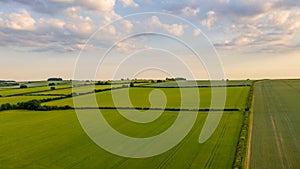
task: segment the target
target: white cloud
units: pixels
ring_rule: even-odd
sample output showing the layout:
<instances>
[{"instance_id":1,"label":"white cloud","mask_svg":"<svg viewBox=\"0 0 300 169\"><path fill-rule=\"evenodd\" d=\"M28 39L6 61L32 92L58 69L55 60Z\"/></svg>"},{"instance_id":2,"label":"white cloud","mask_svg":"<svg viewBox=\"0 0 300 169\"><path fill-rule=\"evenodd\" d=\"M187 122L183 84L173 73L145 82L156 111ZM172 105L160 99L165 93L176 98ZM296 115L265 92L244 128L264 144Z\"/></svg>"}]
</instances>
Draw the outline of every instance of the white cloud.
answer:
<instances>
[{"instance_id":1,"label":"white cloud","mask_svg":"<svg viewBox=\"0 0 300 169\"><path fill-rule=\"evenodd\" d=\"M277 11L275 12L276 11L272 12L269 15L268 13L268 18L269 22L273 25L282 25L286 23L289 18L290 14L290 11Z\"/></svg>"},{"instance_id":2,"label":"white cloud","mask_svg":"<svg viewBox=\"0 0 300 169\"><path fill-rule=\"evenodd\" d=\"M155 25L162 28L171 34L172 34L179 37L183 35L184 33L184 29L183 25L177 24L169 24L171 25L162 23L161 22L157 16L153 16L152 15L150 24Z\"/></svg>"},{"instance_id":3,"label":"white cloud","mask_svg":"<svg viewBox=\"0 0 300 169\"><path fill-rule=\"evenodd\" d=\"M131 21L123 19L121 22L122 30L123 28L124 32L129 33L133 31L133 23L132 25Z\"/></svg>"},{"instance_id":4,"label":"white cloud","mask_svg":"<svg viewBox=\"0 0 300 169\"><path fill-rule=\"evenodd\" d=\"M194 36L199 36L201 32L199 29L195 29L193 33Z\"/></svg>"},{"instance_id":5,"label":"white cloud","mask_svg":"<svg viewBox=\"0 0 300 169\"><path fill-rule=\"evenodd\" d=\"M206 15L205 19L203 19L201 20L201 24L207 27L209 28L207 29L211 29L214 25L217 20L216 13L213 11L208 11L206 14Z\"/></svg>"},{"instance_id":6,"label":"white cloud","mask_svg":"<svg viewBox=\"0 0 300 169\"><path fill-rule=\"evenodd\" d=\"M84 17L80 15L80 7L70 7L65 10L66 16L68 16L68 18L66 18L66 22L64 26L64 28L72 34L79 35L83 34L84 35L88 35L92 33L95 29L94 23L90 17L88 16Z\"/></svg>"},{"instance_id":7,"label":"white cloud","mask_svg":"<svg viewBox=\"0 0 300 169\"><path fill-rule=\"evenodd\" d=\"M47 19L41 18L39 21L39 25L43 27L46 27L63 29L63 28L65 24L66 23L62 20L53 18Z\"/></svg>"},{"instance_id":8,"label":"white cloud","mask_svg":"<svg viewBox=\"0 0 300 169\"><path fill-rule=\"evenodd\" d=\"M16 30L23 30L32 31L36 29L36 25L35 24L36 22L31 16L26 9L22 9L18 12L20 13L13 13L8 15L6 19L4 19L0 20L1 24L1 26Z\"/></svg>"},{"instance_id":9,"label":"white cloud","mask_svg":"<svg viewBox=\"0 0 300 169\"><path fill-rule=\"evenodd\" d=\"M78 0L78 4L82 5L92 10L95 10L99 12L108 12L112 11L115 5L115 0L86 0L82 1L80 0L80 1Z\"/></svg>"},{"instance_id":10,"label":"white cloud","mask_svg":"<svg viewBox=\"0 0 300 169\"><path fill-rule=\"evenodd\" d=\"M292 10L288 11L282 10L275 10L263 14L257 19L253 19L245 21L245 19L243 18L235 24L231 25L230 29L232 33L238 33L238 36L234 37L231 41L227 41L216 45L220 48L225 49L234 49L241 52L249 52L253 53L258 52L279 52L283 51L288 50L293 46L292 41L295 36L295 31L300 28L300 17L297 17L296 12Z\"/></svg>"},{"instance_id":11,"label":"white cloud","mask_svg":"<svg viewBox=\"0 0 300 169\"><path fill-rule=\"evenodd\" d=\"M139 7L139 5L135 2L133 1L135 0L120 0L122 1L124 6L127 7Z\"/></svg>"},{"instance_id":12,"label":"white cloud","mask_svg":"<svg viewBox=\"0 0 300 169\"><path fill-rule=\"evenodd\" d=\"M73 0L49 0L52 2L65 3L71 3L75 1Z\"/></svg>"},{"instance_id":13,"label":"white cloud","mask_svg":"<svg viewBox=\"0 0 300 169\"><path fill-rule=\"evenodd\" d=\"M193 9L193 8L187 6L181 10L182 13L187 16L193 16L197 15L200 11L200 9L198 8Z\"/></svg>"}]
</instances>

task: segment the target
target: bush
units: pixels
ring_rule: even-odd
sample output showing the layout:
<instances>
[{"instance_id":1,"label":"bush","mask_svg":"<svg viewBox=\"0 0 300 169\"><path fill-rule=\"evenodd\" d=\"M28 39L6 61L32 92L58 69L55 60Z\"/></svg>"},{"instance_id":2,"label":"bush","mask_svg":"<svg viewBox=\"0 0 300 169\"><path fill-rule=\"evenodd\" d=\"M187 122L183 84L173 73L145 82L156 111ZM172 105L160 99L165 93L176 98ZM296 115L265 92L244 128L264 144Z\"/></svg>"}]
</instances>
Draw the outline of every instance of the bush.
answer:
<instances>
[{"instance_id":1,"label":"bush","mask_svg":"<svg viewBox=\"0 0 300 169\"><path fill-rule=\"evenodd\" d=\"M55 83L49 83L48 86L55 86Z\"/></svg>"},{"instance_id":2,"label":"bush","mask_svg":"<svg viewBox=\"0 0 300 169\"><path fill-rule=\"evenodd\" d=\"M20 88L28 88L28 86L24 84L22 84L21 83Z\"/></svg>"},{"instance_id":3,"label":"bush","mask_svg":"<svg viewBox=\"0 0 300 169\"><path fill-rule=\"evenodd\" d=\"M8 103L4 104L2 104L0 108L0 110L9 110L13 109L13 106Z\"/></svg>"},{"instance_id":4,"label":"bush","mask_svg":"<svg viewBox=\"0 0 300 169\"><path fill-rule=\"evenodd\" d=\"M52 90L54 90L57 89L53 86L49 88Z\"/></svg>"},{"instance_id":5,"label":"bush","mask_svg":"<svg viewBox=\"0 0 300 169\"><path fill-rule=\"evenodd\" d=\"M41 101L34 99L36 100L32 100L25 102L17 103L17 107L21 109L36 110L38 110L40 108L41 102Z\"/></svg>"}]
</instances>

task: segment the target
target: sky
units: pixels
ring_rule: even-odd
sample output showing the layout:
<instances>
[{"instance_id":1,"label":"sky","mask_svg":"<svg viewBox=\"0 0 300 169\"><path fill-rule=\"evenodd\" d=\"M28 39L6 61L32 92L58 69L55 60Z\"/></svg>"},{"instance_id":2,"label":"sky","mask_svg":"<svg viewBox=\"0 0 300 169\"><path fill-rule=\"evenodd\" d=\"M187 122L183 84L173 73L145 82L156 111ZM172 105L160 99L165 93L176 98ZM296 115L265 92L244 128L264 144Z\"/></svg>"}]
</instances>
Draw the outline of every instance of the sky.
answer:
<instances>
[{"instance_id":1,"label":"sky","mask_svg":"<svg viewBox=\"0 0 300 169\"><path fill-rule=\"evenodd\" d=\"M189 79L248 79L283 78L300 78L300 1L296 0L191 0L184 1L176 0L34 0L27 1L21 0L1 0L0 7L0 79L21 81L28 80L42 80L52 77L61 77L65 79L99 79L146 78L185 77Z\"/></svg>"}]
</instances>

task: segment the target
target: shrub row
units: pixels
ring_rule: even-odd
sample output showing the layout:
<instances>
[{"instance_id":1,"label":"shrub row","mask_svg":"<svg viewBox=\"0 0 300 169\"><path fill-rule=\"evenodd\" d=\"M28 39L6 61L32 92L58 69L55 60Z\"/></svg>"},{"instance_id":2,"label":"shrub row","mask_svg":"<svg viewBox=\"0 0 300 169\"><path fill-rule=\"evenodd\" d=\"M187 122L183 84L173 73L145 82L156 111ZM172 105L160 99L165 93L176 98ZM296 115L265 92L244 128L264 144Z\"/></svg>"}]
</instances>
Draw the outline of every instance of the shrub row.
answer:
<instances>
[{"instance_id":1,"label":"shrub row","mask_svg":"<svg viewBox=\"0 0 300 169\"><path fill-rule=\"evenodd\" d=\"M2 104L0 107L0 111L8 110L19 109L29 110L44 111L57 110L61 110L72 109L72 107L68 106L51 106L41 105L42 102L43 101L34 99L26 102L20 102L16 104L12 104L8 103Z\"/></svg>"},{"instance_id":2,"label":"shrub row","mask_svg":"<svg viewBox=\"0 0 300 169\"><path fill-rule=\"evenodd\" d=\"M229 112L236 111L240 111L240 109L231 108L227 109L208 109L210 108L198 109L176 108L157 108L141 107L78 107L75 109L123 109L130 110L134 109L141 110L156 110L173 111L206 111L204 112L213 111L217 112L222 111L231 111Z\"/></svg>"},{"instance_id":3,"label":"shrub row","mask_svg":"<svg viewBox=\"0 0 300 169\"><path fill-rule=\"evenodd\" d=\"M204 86L206 85L192 86L147 86L143 85L137 86L129 86L132 87L149 88L211 88L226 87L241 87L250 86L251 88L251 85L247 84L243 84L239 85L228 85L212 86L208 85Z\"/></svg>"},{"instance_id":4,"label":"shrub row","mask_svg":"<svg viewBox=\"0 0 300 169\"><path fill-rule=\"evenodd\" d=\"M246 160L247 152L248 139L249 127L249 123L250 123L249 119L250 109L252 105L252 103L254 84L256 82L253 82L253 84L251 84L249 93L245 107L242 124L239 136L239 138L236 151L234 160L233 164L233 168L236 169L242 169L243 167L244 160Z\"/></svg>"}]
</instances>

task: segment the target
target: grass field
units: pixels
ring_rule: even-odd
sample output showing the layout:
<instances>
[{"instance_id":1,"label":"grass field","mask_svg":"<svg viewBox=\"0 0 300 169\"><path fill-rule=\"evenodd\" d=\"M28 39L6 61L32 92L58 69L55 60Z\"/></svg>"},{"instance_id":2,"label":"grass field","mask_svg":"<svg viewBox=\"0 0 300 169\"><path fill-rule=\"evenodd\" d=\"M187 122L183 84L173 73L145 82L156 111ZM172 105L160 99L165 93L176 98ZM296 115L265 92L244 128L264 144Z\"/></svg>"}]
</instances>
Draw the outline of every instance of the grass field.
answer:
<instances>
[{"instance_id":1,"label":"grass field","mask_svg":"<svg viewBox=\"0 0 300 169\"><path fill-rule=\"evenodd\" d=\"M113 87L118 87L122 85L97 85L93 86L95 85L91 85L89 86L83 86L71 88L57 90L53 90L41 92L35 93L36 94L66 94L64 95L70 94L74 91L73 90L77 93L91 92L92 91L96 89L96 90L103 89L107 89Z\"/></svg>"},{"instance_id":2,"label":"grass field","mask_svg":"<svg viewBox=\"0 0 300 169\"><path fill-rule=\"evenodd\" d=\"M147 88L129 88L129 96L133 106L138 107L150 107L149 94L154 90L160 90L165 94L167 102L167 108L181 108L181 101L183 102L183 108L198 108L194 106L197 105L196 101L193 97L189 97L189 95L193 96L194 91L199 92L200 98L200 108L210 108L211 98L211 88L201 88L197 89L193 88L181 88L183 89L175 88L163 88L159 89ZM96 93L96 97L98 101L98 105L101 107L114 107L116 102L118 107L132 107L126 100L126 93L128 93L128 89L119 89L121 90L108 91L104 92ZM227 95L226 108L237 108L242 109L245 105L247 94L248 96L249 88L248 86L246 87L235 87L227 88ZM73 98L65 98L67 99L58 100L45 103L43 104L48 105L56 105L63 106L68 105L73 107ZM96 107L90 102L89 98L92 96L88 95L83 96L79 96L75 99L80 99L86 102L85 107ZM181 100L181 91L186 96ZM216 92L220 91L224 89L219 88L215 88ZM114 101L112 98L112 94L115 99ZM213 108L219 108L218 106Z\"/></svg>"},{"instance_id":3,"label":"grass field","mask_svg":"<svg viewBox=\"0 0 300 169\"><path fill-rule=\"evenodd\" d=\"M36 99L38 100L40 99L55 98L60 97L58 96L13 96L11 97L0 97L0 105L3 104L8 103L13 104L17 104L19 102L24 102Z\"/></svg>"},{"instance_id":4,"label":"grass field","mask_svg":"<svg viewBox=\"0 0 300 169\"><path fill-rule=\"evenodd\" d=\"M249 127L245 127L246 111L245 107L248 99L251 81L231 81L227 82L228 87L220 87L217 83L211 87L208 81L197 81L198 88L188 81L179 81L180 85L187 88L177 88L176 82L172 81L166 83L148 84L139 83L134 87L103 91L99 91L95 94L98 105L93 105L90 99L93 94L87 94L74 97L82 101L84 106L79 111L89 114L92 110L87 108L123 107L130 108L138 107L144 110L151 107L160 109L167 108L173 111L166 111L157 119L146 124L129 121L118 113L117 109L100 109L110 125L119 132L135 138L144 138L157 135L167 130L174 122L178 114L177 109L203 109L198 111L198 117L191 131L180 143L170 150L154 157L139 159L126 158L114 155L97 146L86 134L81 127L74 110L31 111L25 110L20 110L0 111L0 168L137 168L168 168L172 169L191 168L231 168L239 158L238 152L241 141L246 140L244 135L239 135L243 132L247 133ZM300 80L263 80L255 83L252 127L249 132L251 137L248 158L248 165L250 169L263 168L300 168L300 113ZM68 95L73 92L82 93L114 87L119 87L125 84L86 86L72 88L70 84L55 85L56 90L50 90L49 86L30 87L25 89L0 88L0 105L6 103L15 104L35 99L41 99L61 97L61 95ZM208 114L206 109L219 109L224 107L211 107L212 91L220 94L223 90L227 91L225 108L226 110L216 130L210 139L202 144L198 143L200 133ZM48 106L69 106L74 107L72 97L42 103ZM122 113L132 117L132 109L122 109ZM148 110L146 113L159 115L159 110ZM183 112L187 116L194 112L190 110ZM200 94L200 101L191 97ZM131 102L126 102L128 96ZM162 104L166 99L166 106ZM217 111L212 113L221 113Z\"/></svg>"},{"instance_id":5,"label":"grass field","mask_svg":"<svg viewBox=\"0 0 300 169\"><path fill-rule=\"evenodd\" d=\"M207 113L199 113L196 123L185 139L174 148L160 155L149 158L141 159L134 159L124 158L110 154L97 146L91 141L83 131L80 126L73 110L44 112L28 111L21 110L17 111L5 111L0 113L0 165L6 169L15 168L150 168L170 168L174 169L189 168L231 168L242 118L242 113L236 112L224 114L222 119L216 131L210 139L203 144L198 144L198 138ZM154 135L168 127L176 116L176 112L165 112L163 116L149 125L143 126L135 124L124 124L122 118L111 110L105 110L103 113L112 126L121 132L131 135L140 136ZM85 112L90 110L81 110Z\"/></svg>"},{"instance_id":6,"label":"grass field","mask_svg":"<svg viewBox=\"0 0 300 169\"><path fill-rule=\"evenodd\" d=\"M13 95L17 95L18 93L18 95L31 93L40 92L48 90L50 90L50 87L48 86L44 86L42 87L38 87L26 88L8 89L0 90L0 95L5 96ZM59 85L54 87L57 89L66 88L71 87L71 85L70 85Z\"/></svg>"},{"instance_id":7,"label":"grass field","mask_svg":"<svg viewBox=\"0 0 300 169\"><path fill-rule=\"evenodd\" d=\"M267 80L265 81L257 82L255 86L254 101L253 126L251 146L250 167L254 169L259 168L300 168L300 112L299 114L300 106L299 102L300 98L300 80Z\"/></svg>"},{"instance_id":8,"label":"grass field","mask_svg":"<svg viewBox=\"0 0 300 169\"><path fill-rule=\"evenodd\" d=\"M170 81L163 83L156 83L147 85L145 86L162 87L178 87L178 86L182 87L186 87L195 86L195 85L200 87L213 86L211 87L218 86L225 86L223 85L232 86L250 85L251 85L252 81L248 80L240 80L222 81L203 81L205 80L198 81L194 81L185 80L181 81Z\"/></svg>"}]
</instances>

